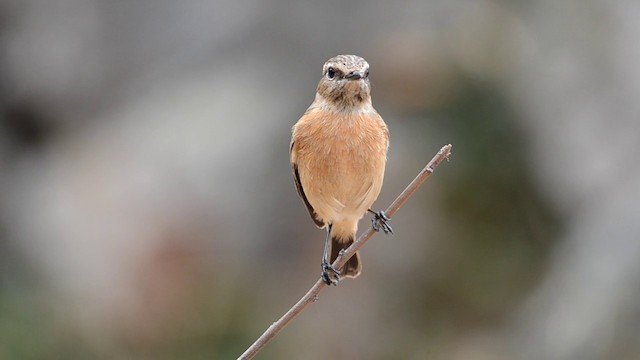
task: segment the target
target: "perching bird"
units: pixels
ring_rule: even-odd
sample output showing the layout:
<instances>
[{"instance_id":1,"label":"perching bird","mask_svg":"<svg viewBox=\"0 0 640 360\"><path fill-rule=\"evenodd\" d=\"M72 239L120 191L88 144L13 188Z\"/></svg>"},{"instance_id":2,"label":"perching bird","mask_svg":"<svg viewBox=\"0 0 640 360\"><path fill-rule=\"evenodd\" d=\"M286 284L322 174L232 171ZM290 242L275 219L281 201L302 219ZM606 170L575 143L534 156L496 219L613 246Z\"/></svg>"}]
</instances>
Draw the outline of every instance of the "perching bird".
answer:
<instances>
[{"instance_id":1,"label":"perching bird","mask_svg":"<svg viewBox=\"0 0 640 360\"><path fill-rule=\"evenodd\" d=\"M340 253L354 242L358 223L367 211L374 213L373 226L377 232L381 227L385 233L393 232L383 212L375 212L369 209L379 195L383 182L389 139L388 127L373 107L370 96L369 65L363 58L353 55L339 55L328 60L323 67L323 75L318 85L315 100L293 127L290 151L290 159L296 188L316 225L321 228L326 228L327 233L321 266L323 280L328 284L337 284L341 275L354 278L360 274L362 266L359 254L355 254L342 269L334 269L331 265Z\"/></svg>"}]
</instances>

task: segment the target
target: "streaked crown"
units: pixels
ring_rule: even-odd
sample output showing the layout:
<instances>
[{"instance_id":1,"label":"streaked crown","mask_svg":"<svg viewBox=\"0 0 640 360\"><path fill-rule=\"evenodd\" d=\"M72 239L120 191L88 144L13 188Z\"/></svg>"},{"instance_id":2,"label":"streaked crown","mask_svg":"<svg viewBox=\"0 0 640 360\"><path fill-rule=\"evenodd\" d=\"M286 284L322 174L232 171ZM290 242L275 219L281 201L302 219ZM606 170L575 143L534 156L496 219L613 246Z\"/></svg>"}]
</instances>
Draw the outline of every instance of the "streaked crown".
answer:
<instances>
[{"instance_id":1,"label":"streaked crown","mask_svg":"<svg viewBox=\"0 0 640 360\"><path fill-rule=\"evenodd\" d=\"M342 77L359 72L363 77L368 76L369 66L366 60L358 56L354 55L338 55L326 61L323 67L323 75L327 75L328 70L331 68L335 71L338 77Z\"/></svg>"}]
</instances>

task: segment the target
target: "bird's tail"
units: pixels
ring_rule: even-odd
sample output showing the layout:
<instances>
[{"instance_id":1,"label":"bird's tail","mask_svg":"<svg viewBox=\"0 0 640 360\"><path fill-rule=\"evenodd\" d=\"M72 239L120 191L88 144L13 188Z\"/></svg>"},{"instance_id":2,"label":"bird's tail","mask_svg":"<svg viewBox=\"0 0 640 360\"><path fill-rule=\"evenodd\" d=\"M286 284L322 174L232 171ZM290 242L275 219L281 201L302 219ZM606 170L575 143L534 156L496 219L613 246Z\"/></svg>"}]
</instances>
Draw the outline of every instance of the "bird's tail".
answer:
<instances>
[{"instance_id":1,"label":"bird's tail","mask_svg":"<svg viewBox=\"0 0 640 360\"><path fill-rule=\"evenodd\" d=\"M347 262L340 271L342 276L353 278L357 277L361 273L362 265L359 254L357 251ZM341 250L349 247L354 241L354 236L352 235L345 239L335 236L332 236L330 264L334 262L338 256Z\"/></svg>"}]
</instances>

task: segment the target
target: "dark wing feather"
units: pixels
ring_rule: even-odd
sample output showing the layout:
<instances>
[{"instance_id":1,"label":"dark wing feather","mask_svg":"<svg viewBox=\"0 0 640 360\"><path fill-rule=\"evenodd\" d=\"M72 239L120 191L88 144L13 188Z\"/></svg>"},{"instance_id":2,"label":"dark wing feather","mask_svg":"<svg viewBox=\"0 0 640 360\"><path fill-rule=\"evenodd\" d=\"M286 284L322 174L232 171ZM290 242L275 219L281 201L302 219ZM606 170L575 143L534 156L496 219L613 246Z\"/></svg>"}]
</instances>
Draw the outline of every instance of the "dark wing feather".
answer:
<instances>
[{"instance_id":1,"label":"dark wing feather","mask_svg":"<svg viewBox=\"0 0 640 360\"><path fill-rule=\"evenodd\" d=\"M302 199L307 208L310 215L315 224L319 227L323 227L325 225L323 221L319 220L315 211L312 206L309 202L305 194L301 183L297 164L292 162L291 164L295 183L297 191L299 195ZM290 148L293 149L293 141Z\"/></svg>"}]
</instances>

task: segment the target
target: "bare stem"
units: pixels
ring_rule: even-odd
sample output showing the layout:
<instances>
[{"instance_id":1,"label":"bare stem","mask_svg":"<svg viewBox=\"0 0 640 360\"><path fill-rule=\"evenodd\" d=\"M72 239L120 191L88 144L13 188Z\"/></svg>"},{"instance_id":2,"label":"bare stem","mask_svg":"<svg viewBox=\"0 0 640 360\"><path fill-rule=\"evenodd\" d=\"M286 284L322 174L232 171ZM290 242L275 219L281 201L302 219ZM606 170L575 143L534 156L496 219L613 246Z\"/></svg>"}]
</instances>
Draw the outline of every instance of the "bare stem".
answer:
<instances>
[{"instance_id":1,"label":"bare stem","mask_svg":"<svg viewBox=\"0 0 640 360\"><path fill-rule=\"evenodd\" d=\"M278 320L270 325L268 329L237 359L244 360L251 359L292 320L298 315L311 303L318 299L318 294L328 285L320 278L302 298L293 306ZM452 145L448 144L443 147L439 151L416 177L384 212L390 218L402 207L413 194L429 177L435 170L440 163L449 157L451 153ZM351 246L341 253L332 265L335 268L339 269L376 233L371 227L369 230L363 233Z\"/></svg>"}]
</instances>

